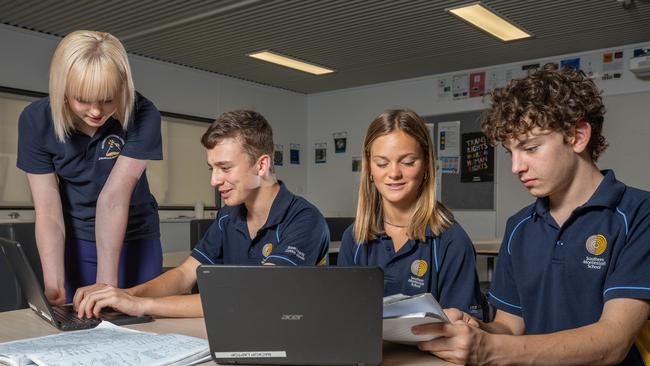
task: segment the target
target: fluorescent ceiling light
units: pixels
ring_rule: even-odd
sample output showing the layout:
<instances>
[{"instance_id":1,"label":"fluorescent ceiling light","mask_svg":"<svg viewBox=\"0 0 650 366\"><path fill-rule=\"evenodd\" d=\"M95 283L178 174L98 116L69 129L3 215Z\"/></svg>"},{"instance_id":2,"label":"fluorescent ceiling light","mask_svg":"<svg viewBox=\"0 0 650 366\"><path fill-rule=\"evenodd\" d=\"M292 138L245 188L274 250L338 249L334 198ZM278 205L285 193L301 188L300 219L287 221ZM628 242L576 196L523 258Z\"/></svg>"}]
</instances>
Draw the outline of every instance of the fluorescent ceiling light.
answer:
<instances>
[{"instance_id":1,"label":"fluorescent ceiling light","mask_svg":"<svg viewBox=\"0 0 650 366\"><path fill-rule=\"evenodd\" d=\"M316 75L330 74L336 70L326 68L292 58L268 51L262 51L248 54L249 58L250 57L280 65Z\"/></svg>"},{"instance_id":2,"label":"fluorescent ceiling light","mask_svg":"<svg viewBox=\"0 0 650 366\"><path fill-rule=\"evenodd\" d=\"M512 23L501 17L490 10L480 2L468 4L459 7L446 9L445 10L503 41L509 41L531 37L531 34L519 28Z\"/></svg>"}]
</instances>

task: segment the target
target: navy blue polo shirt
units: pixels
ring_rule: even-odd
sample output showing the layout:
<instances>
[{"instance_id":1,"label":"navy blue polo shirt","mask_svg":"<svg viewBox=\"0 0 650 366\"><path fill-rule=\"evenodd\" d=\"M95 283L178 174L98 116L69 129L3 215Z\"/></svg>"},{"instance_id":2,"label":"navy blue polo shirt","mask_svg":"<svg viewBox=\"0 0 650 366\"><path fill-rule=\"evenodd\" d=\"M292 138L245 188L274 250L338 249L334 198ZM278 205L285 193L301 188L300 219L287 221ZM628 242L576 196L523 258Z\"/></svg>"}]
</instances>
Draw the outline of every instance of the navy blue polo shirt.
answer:
<instances>
[{"instance_id":1,"label":"navy blue polo shirt","mask_svg":"<svg viewBox=\"0 0 650 366\"><path fill-rule=\"evenodd\" d=\"M133 119L125 132L117 119L110 118L91 137L78 131L72 131L63 144L57 140L54 130L49 96L34 102L25 108L19 119L19 129L17 167L28 173L35 174L55 173L58 179L67 236L72 238L90 241L95 241L95 216L97 199L117 159L121 155L136 159L147 160L162 160L161 121L160 114L152 102L137 93ZM148 239L159 239L159 222L156 202L150 191L145 172L141 176L132 193L125 240Z\"/></svg>"},{"instance_id":2,"label":"navy blue polo shirt","mask_svg":"<svg viewBox=\"0 0 650 366\"><path fill-rule=\"evenodd\" d=\"M453 307L469 313L478 318L483 318L482 301L476 270L474 247L467 234L457 222L445 230L436 237L428 226L425 241L410 239L396 254L392 239L384 233L377 238L365 243L355 243L352 225L347 228L343 235L337 265L344 266L379 266L384 272L384 297L396 294L414 295L429 292L437 299L443 308Z\"/></svg>"},{"instance_id":3,"label":"navy blue polo shirt","mask_svg":"<svg viewBox=\"0 0 650 366\"><path fill-rule=\"evenodd\" d=\"M584 326L599 321L605 301L616 298L650 299L650 193L627 186L616 179L613 171L604 171L605 177L590 199L583 205L575 209L563 226L559 227L549 212L548 198L540 198L508 220L489 297L490 302L499 309L523 317L527 334L547 333ZM637 352L634 346L630 354Z\"/></svg>"},{"instance_id":4,"label":"navy blue polo shirt","mask_svg":"<svg viewBox=\"0 0 650 366\"><path fill-rule=\"evenodd\" d=\"M217 217L204 236L193 249L191 255L203 264L250 265L271 264L287 266L308 265L324 265L328 264L329 230L325 221L318 209L301 197L293 195L280 181L280 189L273 202L266 222L258 231L254 238L250 237L246 217L247 210L244 204L223 207L219 212Z\"/></svg>"}]
</instances>

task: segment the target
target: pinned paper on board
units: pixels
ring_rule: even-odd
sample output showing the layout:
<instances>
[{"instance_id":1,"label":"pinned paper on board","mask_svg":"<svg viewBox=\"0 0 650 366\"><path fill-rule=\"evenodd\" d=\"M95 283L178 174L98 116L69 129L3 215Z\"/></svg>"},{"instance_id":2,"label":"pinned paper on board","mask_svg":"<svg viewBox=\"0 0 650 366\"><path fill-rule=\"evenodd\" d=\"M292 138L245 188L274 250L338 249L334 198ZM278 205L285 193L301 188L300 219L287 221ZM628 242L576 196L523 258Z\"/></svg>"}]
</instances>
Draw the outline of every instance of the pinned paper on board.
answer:
<instances>
[{"instance_id":1,"label":"pinned paper on board","mask_svg":"<svg viewBox=\"0 0 650 366\"><path fill-rule=\"evenodd\" d=\"M453 99L463 99L468 97L468 74L457 74L452 77L452 81Z\"/></svg>"},{"instance_id":2,"label":"pinned paper on board","mask_svg":"<svg viewBox=\"0 0 650 366\"><path fill-rule=\"evenodd\" d=\"M300 144L291 143L290 146L290 164L300 164Z\"/></svg>"},{"instance_id":3,"label":"pinned paper on board","mask_svg":"<svg viewBox=\"0 0 650 366\"><path fill-rule=\"evenodd\" d=\"M489 143L486 135L481 132L475 132L473 133L467 133L462 135L462 143L463 147L461 161L461 182L492 182L494 179L494 149Z\"/></svg>"},{"instance_id":4,"label":"pinned paper on board","mask_svg":"<svg viewBox=\"0 0 650 366\"><path fill-rule=\"evenodd\" d=\"M361 157L355 156L357 157L352 157L352 172L360 172L361 170Z\"/></svg>"},{"instance_id":5,"label":"pinned paper on board","mask_svg":"<svg viewBox=\"0 0 650 366\"><path fill-rule=\"evenodd\" d=\"M451 98L452 94L452 84L451 79L452 78L448 77L437 78L437 95L440 100L447 100Z\"/></svg>"},{"instance_id":6,"label":"pinned paper on board","mask_svg":"<svg viewBox=\"0 0 650 366\"><path fill-rule=\"evenodd\" d=\"M469 74L469 97L479 97L485 95L486 79L486 74L483 70L482 72L473 72Z\"/></svg>"},{"instance_id":7,"label":"pinned paper on board","mask_svg":"<svg viewBox=\"0 0 650 366\"><path fill-rule=\"evenodd\" d=\"M336 132L338 133L333 133L334 144L335 148L335 153L344 153L346 152L347 142L347 132Z\"/></svg>"},{"instance_id":8,"label":"pinned paper on board","mask_svg":"<svg viewBox=\"0 0 650 366\"><path fill-rule=\"evenodd\" d=\"M315 163L317 164L321 164L326 163L327 159L327 143L315 143Z\"/></svg>"},{"instance_id":9,"label":"pinned paper on board","mask_svg":"<svg viewBox=\"0 0 650 366\"><path fill-rule=\"evenodd\" d=\"M560 60L560 67L561 69L568 68L576 70L580 70L580 59L579 57L577 58L572 58Z\"/></svg>"},{"instance_id":10,"label":"pinned paper on board","mask_svg":"<svg viewBox=\"0 0 650 366\"><path fill-rule=\"evenodd\" d=\"M274 166L282 166L283 164L283 145L280 144L276 144L275 147L274 153L274 157L273 162L274 160Z\"/></svg>"},{"instance_id":11,"label":"pinned paper on board","mask_svg":"<svg viewBox=\"0 0 650 366\"><path fill-rule=\"evenodd\" d=\"M437 155L440 162L440 167L443 174L458 174L459 170L460 142L460 121L452 121L450 122L439 122L438 124Z\"/></svg>"},{"instance_id":12,"label":"pinned paper on board","mask_svg":"<svg viewBox=\"0 0 650 366\"><path fill-rule=\"evenodd\" d=\"M624 50L616 50L602 53L602 73L601 80L623 79L624 54Z\"/></svg>"}]
</instances>

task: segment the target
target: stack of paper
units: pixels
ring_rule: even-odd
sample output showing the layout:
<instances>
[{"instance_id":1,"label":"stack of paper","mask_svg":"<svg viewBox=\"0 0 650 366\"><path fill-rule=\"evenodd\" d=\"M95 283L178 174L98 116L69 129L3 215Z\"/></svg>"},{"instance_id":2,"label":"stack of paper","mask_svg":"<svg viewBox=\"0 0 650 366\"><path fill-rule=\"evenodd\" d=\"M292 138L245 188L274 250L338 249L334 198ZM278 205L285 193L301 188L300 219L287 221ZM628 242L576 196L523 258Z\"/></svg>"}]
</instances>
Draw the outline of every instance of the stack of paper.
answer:
<instances>
[{"instance_id":1,"label":"stack of paper","mask_svg":"<svg viewBox=\"0 0 650 366\"><path fill-rule=\"evenodd\" d=\"M449 321L440 306L431 293L426 293L413 296L409 296L400 294L385 297L383 301L383 339L392 342L412 345L418 342L430 340L437 337L430 335L414 335L410 329L416 325Z\"/></svg>"},{"instance_id":2,"label":"stack of paper","mask_svg":"<svg viewBox=\"0 0 650 366\"><path fill-rule=\"evenodd\" d=\"M89 365L157 365L161 366L170 365L178 366L183 365L191 365L210 360L209 348L207 340L176 334L159 334L137 331L117 326L107 322L102 322L96 328L85 330L61 333L47 336L27 339L0 344L0 363L16 366L32 365L36 364L40 366Z\"/></svg>"}]
</instances>

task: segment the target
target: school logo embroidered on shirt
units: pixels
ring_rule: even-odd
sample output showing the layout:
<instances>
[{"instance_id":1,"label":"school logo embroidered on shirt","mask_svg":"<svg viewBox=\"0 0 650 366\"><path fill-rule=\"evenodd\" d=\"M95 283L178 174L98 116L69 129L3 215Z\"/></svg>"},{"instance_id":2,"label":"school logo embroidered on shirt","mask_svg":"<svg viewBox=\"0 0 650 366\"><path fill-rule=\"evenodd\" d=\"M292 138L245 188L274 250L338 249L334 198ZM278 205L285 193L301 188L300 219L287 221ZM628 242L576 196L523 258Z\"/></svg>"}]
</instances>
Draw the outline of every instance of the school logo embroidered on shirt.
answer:
<instances>
[{"instance_id":1,"label":"school logo embroidered on shirt","mask_svg":"<svg viewBox=\"0 0 650 366\"><path fill-rule=\"evenodd\" d=\"M607 247L607 240L605 236L601 234L597 234L591 236L587 238L585 245L587 251L591 256L587 255L582 262L587 269L600 270L607 265L606 259L599 257L604 253Z\"/></svg>"},{"instance_id":2,"label":"school logo embroidered on shirt","mask_svg":"<svg viewBox=\"0 0 650 366\"><path fill-rule=\"evenodd\" d=\"M426 273L428 268L428 265L426 261L422 260L416 260L412 263L411 268L411 273L414 275L419 277L423 277Z\"/></svg>"},{"instance_id":3,"label":"school logo embroidered on shirt","mask_svg":"<svg viewBox=\"0 0 650 366\"><path fill-rule=\"evenodd\" d=\"M114 159L119 156L124 145L124 140L120 137L116 135L112 134L106 137L105 137L100 146L101 150L101 155L98 160Z\"/></svg>"},{"instance_id":4,"label":"school logo embroidered on shirt","mask_svg":"<svg viewBox=\"0 0 650 366\"><path fill-rule=\"evenodd\" d=\"M593 235L586 239L586 248L589 253L593 255L600 256L605 250L607 246L607 239L601 234Z\"/></svg>"},{"instance_id":5,"label":"school logo embroidered on shirt","mask_svg":"<svg viewBox=\"0 0 650 366\"><path fill-rule=\"evenodd\" d=\"M262 253L264 257L268 257L272 252L273 247L272 243L268 243L264 245L262 249Z\"/></svg>"},{"instance_id":6,"label":"school logo embroidered on shirt","mask_svg":"<svg viewBox=\"0 0 650 366\"><path fill-rule=\"evenodd\" d=\"M412 274L409 278L407 282L414 288L420 289L425 285L425 281L422 277L426 275L428 268L428 263L424 260L416 260L411 263L410 269Z\"/></svg>"}]
</instances>

